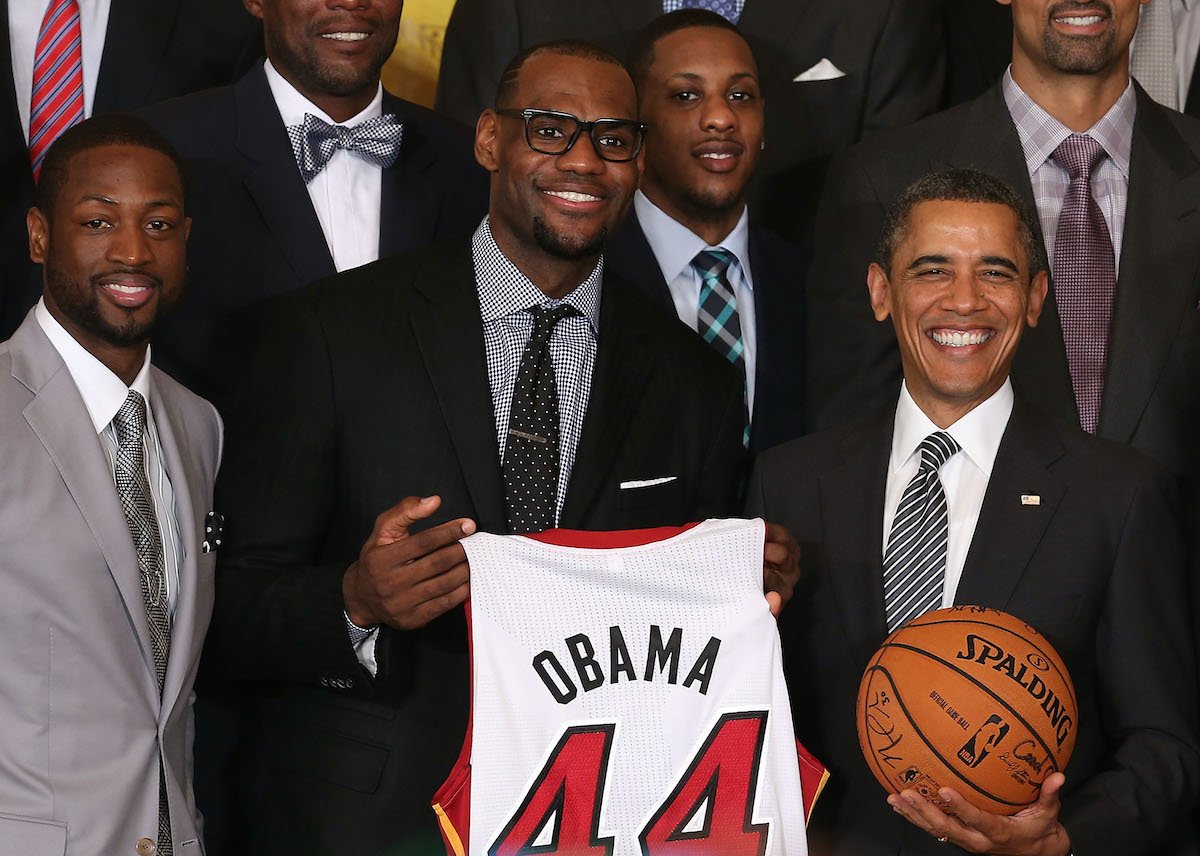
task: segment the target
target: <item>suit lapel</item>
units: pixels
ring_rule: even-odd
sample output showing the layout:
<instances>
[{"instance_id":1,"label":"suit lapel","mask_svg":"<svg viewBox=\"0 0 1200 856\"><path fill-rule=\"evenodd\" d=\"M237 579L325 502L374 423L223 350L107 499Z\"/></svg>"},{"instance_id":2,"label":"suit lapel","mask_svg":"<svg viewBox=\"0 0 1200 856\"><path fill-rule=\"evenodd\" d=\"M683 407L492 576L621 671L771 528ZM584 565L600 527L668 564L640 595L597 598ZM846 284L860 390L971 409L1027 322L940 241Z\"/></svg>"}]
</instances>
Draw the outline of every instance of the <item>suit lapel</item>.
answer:
<instances>
[{"instance_id":1,"label":"suit lapel","mask_svg":"<svg viewBox=\"0 0 1200 856\"><path fill-rule=\"evenodd\" d=\"M95 94L93 114L133 109L145 105L162 71L162 53L170 44L169 36L179 13L179 3L166 3L159 0L112 0Z\"/></svg>"},{"instance_id":2,"label":"suit lapel","mask_svg":"<svg viewBox=\"0 0 1200 856\"><path fill-rule=\"evenodd\" d=\"M383 113L395 113L405 125L400 155L395 164L382 172L379 256L383 258L428 245L434 241L442 201L441 196L423 172L437 158L434 142L428 139L420 122L404 102L384 92Z\"/></svg>"},{"instance_id":3,"label":"suit lapel","mask_svg":"<svg viewBox=\"0 0 1200 856\"><path fill-rule=\"evenodd\" d=\"M831 590L855 661L866 663L887 633L883 597L882 556L884 498L894 414L882 414L849 433L840 445L843 467L820 479L820 499L827 521L827 543L837 551L827 550L822 573L828 574Z\"/></svg>"},{"instance_id":4,"label":"suit lapel","mask_svg":"<svg viewBox=\"0 0 1200 856\"><path fill-rule=\"evenodd\" d=\"M660 267L638 219L636 212L631 210L619 233L605 248L605 263L607 268L617 273L629 282L639 287L644 293L672 315L676 315L676 307L667 282L662 276Z\"/></svg>"},{"instance_id":5,"label":"suit lapel","mask_svg":"<svg viewBox=\"0 0 1200 856\"><path fill-rule=\"evenodd\" d=\"M591 383L589 401L561 516L561 526L578 529L603 493L617 455L635 421L634 416L649 377L646 367L650 358L648 339L652 334L641 313L629 305L628 284L606 272L603 286L596 360Z\"/></svg>"},{"instance_id":6,"label":"suit lapel","mask_svg":"<svg viewBox=\"0 0 1200 856\"><path fill-rule=\"evenodd\" d=\"M1195 312L1195 275L1200 262L1200 247L1195 243L1197 209L1200 196L1200 164L1167 118L1165 110L1154 103L1139 87L1131 158L1128 203L1123 236L1122 262L1117 286L1108 353L1108 366L1098 434L1127 444L1132 437L1175 340L1174 332L1182 319Z\"/></svg>"},{"instance_id":7,"label":"suit lapel","mask_svg":"<svg viewBox=\"0 0 1200 856\"><path fill-rule=\"evenodd\" d=\"M186 455L185 450L189 449L187 424L175 401L160 383L151 388L155 423L164 457L163 465L171 481L176 516L181 540L182 560L179 571L179 587L175 617L171 630L171 646L162 699L162 710L169 713L177 702L191 663L196 662L211 611L213 592L209 590L202 592L198 590L201 518L207 507L205 491L209 480L196 464L195 455Z\"/></svg>"},{"instance_id":8,"label":"suit lapel","mask_svg":"<svg viewBox=\"0 0 1200 856\"><path fill-rule=\"evenodd\" d=\"M237 129L236 146L250 163L244 182L279 250L288 262L298 282L307 282L333 275L336 271L325 237L305 186L299 174L290 142L267 81L264 68L257 67L242 78L234 88Z\"/></svg>"},{"instance_id":9,"label":"suit lapel","mask_svg":"<svg viewBox=\"0 0 1200 856\"><path fill-rule=\"evenodd\" d=\"M70 373L31 314L11 340L12 376L32 391L35 396L23 411L25 419L40 440L53 461L101 550L122 600L141 649L150 691L154 690L153 656L135 548L116 491L113 477L98 438L93 431L91 419Z\"/></svg>"},{"instance_id":10,"label":"suit lapel","mask_svg":"<svg viewBox=\"0 0 1200 856\"><path fill-rule=\"evenodd\" d=\"M1046 420L1018 398L998 450L955 598L955 604L988 606L1005 609L1065 491L1065 487L1048 469L1048 465L1064 454L1057 435ZM1037 496L1037 504L1021 499L1027 496Z\"/></svg>"},{"instance_id":11,"label":"suit lapel","mask_svg":"<svg viewBox=\"0 0 1200 856\"><path fill-rule=\"evenodd\" d=\"M412 313L411 323L415 337L437 397L481 530L504 533L506 527L494 412L489 383L471 250L467 244L456 254L447 253L428 264L416 276L415 287L426 299L425 305Z\"/></svg>"}]
</instances>

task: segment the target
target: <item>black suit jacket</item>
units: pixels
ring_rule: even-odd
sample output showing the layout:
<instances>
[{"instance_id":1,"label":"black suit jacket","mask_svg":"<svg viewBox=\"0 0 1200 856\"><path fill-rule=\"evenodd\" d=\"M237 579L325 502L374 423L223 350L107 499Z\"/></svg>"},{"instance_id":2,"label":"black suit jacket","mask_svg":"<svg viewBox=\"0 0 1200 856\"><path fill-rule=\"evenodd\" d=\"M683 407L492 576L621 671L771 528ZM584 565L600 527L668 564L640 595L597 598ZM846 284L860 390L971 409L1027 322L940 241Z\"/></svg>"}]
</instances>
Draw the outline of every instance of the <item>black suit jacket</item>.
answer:
<instances>
[{"instance_id":1,"label":"black suit jacket","mask_svg":"<svg viewBox=\"0 0 1200 856\"><path fill-rule=\"evenodd\" d=\"M738 25L757 58L767 106L764 151L751 204L763 221L787 237L807 243L822 179L832 153L877 130L905 125L937 109L943 85L941 22L931 0L748 0ZM553 38L584 38L626 60L638 32L662 11L662 0L609 0L565 5L557 0L457 0L447 29L438 84L437 109L472 125L483 107L492 105L502 69L519 50ZM846 76L828 80L797 82L793 80L826 57Z\"/></svg>"},{"instance_id":2,"label":"black suit jacket","mask_svg":"<svg viewBox=\"0 0 1200 856\"><path fill-rule=\"evenodd\" d=\"M220 405L227 392L228 379L249 354L263 320L258 312L263 301L337 272L262 66L257 66L234 85L156 105L144 114L179 147L191 167L193 192L189 200L193 226L188 245L189 288L180 307L160 327L154 343L154 360L183 382ZM384 93L383 111L396 114L405 125L400 157L384 174L380 201L380 258L471 233L486 211L487 173L474 161L472 137L467 130L419 106Z\"/></svg>"},{"instance_id":3,"label":"black suit jacket","mask_svg":"<svg viewBox=\"0 0 1200 856\"><path fill-rule=\"evenodd\" d=\"M93 114L133 110L160 100L235 81L263 51L261 24L245 10L240 0L112 0L93 104ZM0 217L0 340L11 334L41 290L40 277L35 276L28 255L25 215L33 200L33 184L29 153L21 125L11 72L12 64L8 18L9 0L0 0L0 147L0 187L4 188Z\"/></svg>"},{"instance_id":4,"label":"black suit jacket","mask_svg":"<svg viewBox=\"0 0 1200 856\"><path fill-rule=\"evenodd\" d=\"M503 488L470 248L455 242L360 268L303 290L282 303L245 382L246 397L228 414L228 442L220 491L229 535L206 657L227 675L257 680L258 801L249 803L257 825L251 853L322 854L337 852L433 852L440 844L429 798L449 771L460 746L469 702L462 610L456 610L419 632L383 631L377 648L380 672L372 681L354 658L344 623L341 580L371 531L375 517L405 496L439 494L443 503L430 524L468 515L485 531L505 532ZM590 401L561 518L565 528L618 529L673 524L731 512L741 459L741 390L735 371L718 354L616 276L605 275ZM677 475L676 481L637 490L621 490L618 483Z\"/></svg>"},{"instance_id":5,"label":"black suit jacket","mask_svg":"<svg viewBox=\"0 0 1200 856\"><path fill-rule=\"evenodd\" d=\"M943 98L943 107L954 106L979 96L993 85L1009 65L1012 53L1012 12L1009 6L999 4L994 0L939 0L943 15L946 44L946 82Z\"/></svg>"},{"instance_id":6,"label":"black suit jacket","mask_svg":"<svg viewBox=\"0 0 1200 856\"><path fill-rule=\"evenodd\" d=\"M1157 105L1139 88L1131 157L1128 203L1108 353L1109 361L1098 434L1145 451L1181 479L1189 495L1200 465L1200 316L1200 122ZM978 99L851 150L830 181L823 204L818 249L808 283L810 418L824 428L849 415L893 403L901 374L899 355L890 321L881 325L873 319L864 280L881 231L884 211L909 183L928 171L973 166L1012 183L1034 211L1034 199L1021 145L998 85ZM1037 327L1026 331L1013 367L1013 386L1038 408L1056 418L1078 422L1058 313L1051 293Z\"/></svg>"},{"instance_id":7,"label":"black suit jacket","mask_svg":"<svg viewBox=\"0 0 1200 856\"><path fill-rule=\"evenodd\" d=\"M804 310L803 281L808 259L798 248L764 227L751 223L749 237L749 266L753 276L756 331L755 405L749 450L754 453L799 436L804 432L803 404ZM667 284L635 212L631 211L626 222L606 247L606 265L625 279L637 285L667 312L675 314L676 309Z\"/></svg>"},{"instance_id":8,"label":"black suit jacket","mask_svg":"<svg viewBox=\"0 0 1200 856\"><path fill-rule=\"evenodd\" d=\"M1064 658L1080 700L1076 749L1068 766L1061 818L1076 853L1140 856L1161 852L1164 840L1178 833L1196 798L1200 771L1195 674L1182 551L1170 481L1138 453L1045 418L1018 398L997 453L954 603L990 606L1017 615L1041 631ZM749 493L749 511L786 525L801 544L806 568L801 584L780 620L799 738L830 767L831 779L809 833L837 854L945 854L947 848L893 813L859 750L855 725L855 700L862 671L886 635L882 575L883 509L893 418L885 413L850 430L812 435L763 454L757 462ZM1021 494L1038 493L1041 505L1022 505Z\"/></svg>"}]
</instances>

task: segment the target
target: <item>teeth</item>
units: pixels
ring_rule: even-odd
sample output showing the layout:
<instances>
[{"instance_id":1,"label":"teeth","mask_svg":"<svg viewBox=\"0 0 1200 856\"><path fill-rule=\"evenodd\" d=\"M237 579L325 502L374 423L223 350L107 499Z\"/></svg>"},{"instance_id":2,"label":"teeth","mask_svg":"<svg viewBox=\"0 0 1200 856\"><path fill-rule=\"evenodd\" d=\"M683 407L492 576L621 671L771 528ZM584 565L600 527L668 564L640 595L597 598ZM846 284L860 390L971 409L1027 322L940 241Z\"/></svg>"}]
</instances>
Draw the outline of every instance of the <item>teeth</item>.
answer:
<instances>
[{"instance_id":1,"label":"teeth","mask_svg":"<svg viewBox=\"0 0 1200 856\"><path fill-rule=\"evenodd\" d=\"M991 331L964 332L960 331L935 331L931 331L931 336L938 344L951 347L961 347L981 344L992 336Z\"/></svg>"},{"instance_id":2,"label":"teeth","mask_svg":"<svg viewBox=\"0 0 1200 856\"><path fill-rule=\"evenodd\" d=\"M587 194L577 192L561 191L545 191L546 193L571 202L583 202L600 201L600 197L594 196Z\"/></svg>"},{"instance_id":3,"label":"teeth","mask_svg":"<svg viewBox=\"0 0 1200 856\"><path fill-rule=\"evenodd\" d=\"M365 40L369 34L362 32L338 32L334 33L322 34L322 38L349 42Z\"/></svg>"},{"instance_id":4,"label":"teeth","mask_svg":"<svg viewBox=\"0 0 1200 856\"><path fill-rule=\"evenodd\" d=\"M106 287L112 290L127 294L136 294L146 290L146 286L132 286L117 284L109 284Z\"/></svg>"},{"instance_id":5,"label":"teeth","mask_svg":"<svg viewBox=\"0 0 1200 856\"><path fill-rule=\"evenodd\" d=\"M714 159L729 159L734 157L734 155L730 153L704 153L699 157Z\"/></svg>"},{"instance_id":6,"label":"teeth","mask_svg":"<svg viewBox=\"0 0 1200 856\"><path fill-rule=\"evenodd\" d=\"M1059 18L1058 21L1073 26L1090 26L1098 23L1103 20L1102 16L1095 15L1089 16L1076 16Z\"/></svg>"}]
</instances>

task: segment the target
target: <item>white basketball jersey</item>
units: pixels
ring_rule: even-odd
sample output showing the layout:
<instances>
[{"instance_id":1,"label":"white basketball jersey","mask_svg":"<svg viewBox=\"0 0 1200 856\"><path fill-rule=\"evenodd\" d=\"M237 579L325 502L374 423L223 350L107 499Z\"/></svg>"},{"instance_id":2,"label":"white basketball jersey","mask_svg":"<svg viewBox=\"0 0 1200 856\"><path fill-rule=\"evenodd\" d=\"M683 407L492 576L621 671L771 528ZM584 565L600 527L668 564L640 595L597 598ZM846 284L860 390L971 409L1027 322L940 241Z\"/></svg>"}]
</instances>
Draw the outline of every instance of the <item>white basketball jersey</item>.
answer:
<instances>
[{"instance_id":1,"label":"white basketball jersey","mask_svg":"<svg viewBox=\"0 0 1200 856\"><path fill-rule=\"evenodd\" d=\"M535 536L473 535L463 541L471 568L472 723L457 767L434 799L449 854L610 856L806 856L801 778L776 627L763 594L763 522L713 519L689 527L606 533L554 531Z\"/></svg>"}]
</instances>

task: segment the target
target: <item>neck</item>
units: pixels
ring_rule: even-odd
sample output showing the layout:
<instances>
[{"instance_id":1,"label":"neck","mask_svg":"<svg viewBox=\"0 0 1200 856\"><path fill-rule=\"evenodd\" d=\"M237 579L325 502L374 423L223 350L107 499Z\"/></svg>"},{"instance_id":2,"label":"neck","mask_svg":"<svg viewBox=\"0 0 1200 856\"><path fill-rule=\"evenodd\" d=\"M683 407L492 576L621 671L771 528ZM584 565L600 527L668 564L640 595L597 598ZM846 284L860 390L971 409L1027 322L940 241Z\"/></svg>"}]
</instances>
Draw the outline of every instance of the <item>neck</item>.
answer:
<instances>
[{"instance_id":1,"label":"neck","mask_svg":"<svg viewBox=\"0 0 1200 856\"><path fill-rule=\"evenodd\" d=\"M587 278L594 269L600 257L600 252L572 259L567 259L552 255L543 250L522 245L501 223L494 219L489 224L496 244L508 259L535 285L550 299L563 299Z\"/></svg>"},{"instance_id":2,"label":"neck","mask_svg":"<svg viewBox=\"0 0 1200 856\"><path fill-rule=\"evenodd\" d=\"M736 227L746 207L744 199L739 197L732 205L718 209L676 204L654 184L649 181L644 181L642 191L653 204L674 220L704 240L708 246L716 246L722 243Z\"/></svg>"},{"instance_id":3,"label":"neck","mask_svg":"<svg viewBox=\"0 0 1200 856\"><path fill-rule=\"evenodd\" d=\"M1048 113L1074 132L1085 132L1110 110L1124 92L1129 79L1127 54L1110 69L1096 74L1066 74L1037 66L1026 57L1014 55L1012 63L1012 79L1030 98Z\"/></svg>"},{"instance_id":4,"label":"neck","mask_svg":"<svg viewBox=\"0 0 1200 856\"><path fill-rule=\"evenodd\" d=\"M342 123L361 113L371 102L378 92L379 80L378 75L368 84L350 94L333 94L308 87L288 70L273 61L274 68L293 88L326 114L336 123Z\"/></svg>"}]
</instances>

